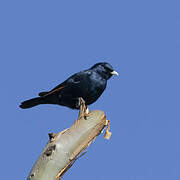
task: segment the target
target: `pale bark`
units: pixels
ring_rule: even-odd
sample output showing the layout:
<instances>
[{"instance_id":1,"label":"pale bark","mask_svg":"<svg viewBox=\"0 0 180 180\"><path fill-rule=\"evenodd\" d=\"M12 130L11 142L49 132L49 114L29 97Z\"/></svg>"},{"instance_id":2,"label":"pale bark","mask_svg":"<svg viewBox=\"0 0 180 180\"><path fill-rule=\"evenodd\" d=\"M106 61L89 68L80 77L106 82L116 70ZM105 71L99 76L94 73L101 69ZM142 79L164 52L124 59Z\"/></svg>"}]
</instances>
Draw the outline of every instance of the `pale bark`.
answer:
<instances>
[{"instance_id":1,"label":"pale bark","mask_svg":"<svg viewBox=\"0 0 180 180\"><path fill-rule=\"evenodd\" d=\"M102 131L108 123L109 121L106 120L106 117L102 111L94 111L90 113L86 118L82 117L75 122L73 126L57 134L50 134L50 139L48 143L39 157L32 169L28 177L28 180L59 180L62 176L72 165L78 157ZM105 138L109 138L110 135L109 128L107 128Z\"/></svg>"}]
</instances>

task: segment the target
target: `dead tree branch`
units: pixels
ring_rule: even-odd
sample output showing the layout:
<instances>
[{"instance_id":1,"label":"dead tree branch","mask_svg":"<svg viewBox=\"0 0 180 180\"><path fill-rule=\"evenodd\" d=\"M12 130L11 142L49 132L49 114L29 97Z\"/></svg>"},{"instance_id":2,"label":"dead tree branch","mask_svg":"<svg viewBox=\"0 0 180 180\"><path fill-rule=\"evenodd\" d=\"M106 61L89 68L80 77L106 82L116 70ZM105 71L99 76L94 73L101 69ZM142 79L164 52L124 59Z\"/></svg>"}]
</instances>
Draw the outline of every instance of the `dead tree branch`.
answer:
<instances>
[{"instance_id":1,"label":"dead tree branch","mask_svg":"<svg viewBox=\"0 0 180 180\"><path fill-rule=\"evenodd\" d=\"M103 111L94 111L90 113L84 118L81 112L81 115L79 119L74 122L73 126L57 134L51 133L49 136L50 140L39 157L32 169L28 177L28 180L59 180L65 172L69 169L79 156L91 143L102 131L108 124L107 132L106 130L105 137L108 140L111 134L109 131L109 122L106 118Z\"/></svg>"}]
</instances>

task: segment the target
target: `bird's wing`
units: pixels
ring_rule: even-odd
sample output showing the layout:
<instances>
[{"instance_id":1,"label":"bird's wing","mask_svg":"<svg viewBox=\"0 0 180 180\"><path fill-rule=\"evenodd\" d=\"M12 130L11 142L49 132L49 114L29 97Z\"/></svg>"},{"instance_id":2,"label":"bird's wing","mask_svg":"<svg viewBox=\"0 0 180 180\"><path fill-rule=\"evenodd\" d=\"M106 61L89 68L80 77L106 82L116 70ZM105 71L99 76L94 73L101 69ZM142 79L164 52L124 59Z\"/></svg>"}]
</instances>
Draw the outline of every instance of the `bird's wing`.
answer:
<instances>
[{"instance_id":1,"label":"bird's wing","mask_svg":"<svg viewBox=\"0 0 180 180\"><path fill-rule=\"evenodd\" d=\"M70 87L70 86L73 87L80 84L83 80L83 79L88 73L85 72L87 71L84 71L77 73L73 75L66 80L62 83L57 86L50 91L48 92L43 92L38 94L43 96L41 97L45 97L58 91L60 91L65 88Z\"/></svg>"},{"instance_id":2,"label":"bird's wing","mask_svg":"<svg viewBox=\"0 0 180 180\"><path fill-rule=\"evenodd\" d=\"M58 91L64 88L66 86L62 85L63 83L59 85L55 87L55 88L48 92L43 92L39 93L40 96L45 97L51 94L53 94L53 93Z\"/></svg>"}]
</instances>

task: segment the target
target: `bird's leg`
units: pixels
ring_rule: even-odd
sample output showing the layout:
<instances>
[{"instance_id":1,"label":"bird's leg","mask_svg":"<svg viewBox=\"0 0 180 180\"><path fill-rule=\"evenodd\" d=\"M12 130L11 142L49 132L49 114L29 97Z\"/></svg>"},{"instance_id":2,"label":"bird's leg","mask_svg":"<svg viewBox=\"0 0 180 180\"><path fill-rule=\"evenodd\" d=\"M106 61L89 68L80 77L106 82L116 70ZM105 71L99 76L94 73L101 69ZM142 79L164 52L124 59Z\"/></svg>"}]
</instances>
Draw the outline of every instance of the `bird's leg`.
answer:
<instances>
[{"instance_id":1,"label":"bird's leg","mask_svg":"<svg viewBox=\"0 0 180 180\"><path fill-rule=\"evenodd\" d=\"M84 102L83 98L80 97L78 100L79 100L79 115L78 119L80 119L85 116L84 115L86 109L85 100Z\"/></svg>"},{"instance_id":2,"label":"bird's leg","mask_svg":"<svg viewBox=\"0 0 180 180\"><path fill-rule=\"evenodd\" d=\"M80 97L79 100L80 107L78 119L81 119L82 117L86 119L86 118L88 115L90 111L89 110L85 103L85 100L84 102L83 98Z\"/></svg>"}]
</instances>

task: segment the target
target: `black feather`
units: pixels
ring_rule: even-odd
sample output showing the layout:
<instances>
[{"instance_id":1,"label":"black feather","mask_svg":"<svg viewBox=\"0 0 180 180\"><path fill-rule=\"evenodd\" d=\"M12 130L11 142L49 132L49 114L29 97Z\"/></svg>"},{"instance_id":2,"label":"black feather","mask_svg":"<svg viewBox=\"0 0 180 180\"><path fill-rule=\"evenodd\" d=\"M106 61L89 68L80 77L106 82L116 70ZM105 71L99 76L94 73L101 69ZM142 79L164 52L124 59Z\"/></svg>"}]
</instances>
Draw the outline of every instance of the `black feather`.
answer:
<instances>
[{"instance_id":1,"label":"black feather","mask_svg":"<svg viewBox=\"0 0 180 180\"><path fill-rule=\"evenodd\" d=\"M107 80L112 76L112 72L114 71L111 65L105 62L101 63L98 63L91 67L90 69L79 72L73 75L66 80L65 81L48 92L43 92L39 93L39 97L28 100L23 102L20 106L20 107L24 109L33 107L34 106L41 104L56 104L69 107L73 109L79 109L79 98L82 97L87 105L89 105L95 102L101 95L105 89L107 84Z\"/></svg>"},{"instance_id":2,"label":"black feather","mask_svg":"<svg viewBox=\"0 0 180 180\"><path fill-rule=\"evenodd\" d=\"M39 97L38 97L36 98L35 98L22 102L20 106L22 109L30 108L36 106L40 104L43 104L43 100Z\"/></svg>"},{"instance_id":3,"label":"black feather","mask_svg":"<svg viewBox=\"0 0 180 180\"><path fill-rule=\"evenodd\" d=\"M41 92L38 94L40 97L44 96L50 92Z\"/></svg>"}]
</instances>

